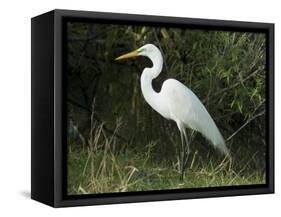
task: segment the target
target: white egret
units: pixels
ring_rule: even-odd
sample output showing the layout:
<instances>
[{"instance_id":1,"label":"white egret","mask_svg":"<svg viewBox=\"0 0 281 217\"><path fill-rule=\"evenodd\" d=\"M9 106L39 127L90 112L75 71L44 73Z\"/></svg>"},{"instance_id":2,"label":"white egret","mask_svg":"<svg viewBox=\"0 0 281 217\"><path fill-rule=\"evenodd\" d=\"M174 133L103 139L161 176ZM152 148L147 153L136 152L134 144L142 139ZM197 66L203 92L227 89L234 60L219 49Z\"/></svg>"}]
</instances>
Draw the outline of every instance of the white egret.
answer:
<instances>
[{"instance_id":1,"label":"white egret","mask_svg":"<svg viewBox=\"0 0 281 217\"><path fill-rule=\"evenodd\" d=\"M141 90L146 101L151 107L165 118L171 120L175 121L180 132L181 140L180 163L180 185L183 185L184 173L190 151L189 149L189 145L186 133L186 128L190 128L201 133L206 138L217 148L223 153L229 156L229 153L222 136L215 123L204 106L193 92L182 83L174 79L169 79L164 82L159 93L155 91L152 86L152 80L156 78L161 73L163 62L163 58L159 49L154 44L147 44L134 51L116 58L115 60L119 60L139 56L143 56L147 57L152 61L153 65L151 68L145 68L142 73L141 78Z\"/></svg>"}]
</instances>

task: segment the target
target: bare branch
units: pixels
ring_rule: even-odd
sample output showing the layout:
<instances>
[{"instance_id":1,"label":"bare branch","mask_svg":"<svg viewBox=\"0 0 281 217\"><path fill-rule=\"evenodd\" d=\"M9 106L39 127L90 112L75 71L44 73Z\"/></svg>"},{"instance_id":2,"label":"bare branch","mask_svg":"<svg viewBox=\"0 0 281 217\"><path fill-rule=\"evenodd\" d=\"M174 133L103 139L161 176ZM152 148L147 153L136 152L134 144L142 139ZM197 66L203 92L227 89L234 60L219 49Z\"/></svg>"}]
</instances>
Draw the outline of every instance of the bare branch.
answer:
<instances>
[{"instance_id":1,"label":"bare branch","mask_svg":"<svg viewBox=\"0 0 281 217\"><path fill-rule=\"evenodd\" d=\"M246 126L252 121L260 116L264 115L265 114L265 110L261 112L249 119L237 130L230 136L225 140L226 142L230 140L238 133Z\"/></svg>"},{"instance_id":2,"label":"bare branch","mask_svg":"<svg viewBox=\"0 0 281 217\"><path fill-rule=\"evenodd\" d=\"M68 98L67 101L73 105L86 111L89 113L93 112L91 110L91 109L73 100ZM126 139L112 130L108 128L104 125L103 128L105 131L106 132L111 134L112 135L113 133L115 137L125 142L128 142L127 139ZM99 122L102 122L99 117L98 117L95 112L94 117L94 119Z\"/></svg>"}]
</instances>

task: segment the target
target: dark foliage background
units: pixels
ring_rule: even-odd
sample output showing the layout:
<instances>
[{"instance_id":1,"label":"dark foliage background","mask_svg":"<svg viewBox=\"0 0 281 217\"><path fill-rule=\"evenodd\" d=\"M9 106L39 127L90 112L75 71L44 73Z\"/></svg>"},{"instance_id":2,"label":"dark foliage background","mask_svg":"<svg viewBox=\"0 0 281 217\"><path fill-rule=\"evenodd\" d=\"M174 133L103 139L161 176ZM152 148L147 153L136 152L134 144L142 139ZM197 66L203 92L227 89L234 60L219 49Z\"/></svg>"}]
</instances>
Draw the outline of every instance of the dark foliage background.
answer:
<instances>
[{"instance_id":1,"label":"dark foliage background","mask_svg":"<svg viewBox=\"0 0 281 217\"><path fill-rule=\"evenodd\" d=\"M73 151L91 149L94 141L93 130L100 129L103 135L95 144L95 151L103 150L104 141L108 138L112 138L111 152L117 154L129 152L146 154L148 150L156 161L175 162L177 147L180 142L179 133L175 124L164 119L145 102L140 89L140 76L143 69L152 64L149 60L143 57L125 61L113 61L116 57L149 43L155 44L162 52L164 59L163 73L153 82L154 88L159 91L164 80L168 78L174 78L180 81L190 88L201 100L215 121L232 152L234 161L239 162L236 166L240 168L249 163L251 169L264 171L265 165L265 98L266 54L265 50L266 38L263 33L214 31L158 27L117 25L69 22L67 28L67 86L68 128L68 147ZM215 158L219 156L201 135L197 134L192 141L191 148L193 153L198 151L198 158L203 162L212 154Z\"/></svg>"}]
</instances>

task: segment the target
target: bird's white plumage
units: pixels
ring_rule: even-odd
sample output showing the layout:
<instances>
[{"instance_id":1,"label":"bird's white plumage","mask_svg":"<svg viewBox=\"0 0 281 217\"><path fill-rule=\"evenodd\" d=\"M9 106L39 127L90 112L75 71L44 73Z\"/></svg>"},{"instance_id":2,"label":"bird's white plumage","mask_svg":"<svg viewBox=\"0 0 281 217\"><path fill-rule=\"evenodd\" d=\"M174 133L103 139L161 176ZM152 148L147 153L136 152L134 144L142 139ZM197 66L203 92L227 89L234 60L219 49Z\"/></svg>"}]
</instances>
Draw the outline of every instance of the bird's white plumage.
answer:
<instances>
[{"instance_id":1,"label":"bird's white plumage","mask_svg":"<svg viewBox=\"0 0 281 217\"><path fill-rule=\"evenodd\" d=\"M188 88L180 82L174 79L167 79L163 84L162 88L159 95L165 99L165 103L169 108L170 119L174 120L175 122L183 124L187 129L187 127L199 132L205 137L212 142L212 144L224 153L227 154L227 149L224 140L215 123L208 112L204 106L195 94Z\"/></svg>"},{"instance_id":2,"label":"bird's white plumage","mask_svg":"<svg viewBox=\"0 0 281 217\"><path fill-rule=\"evenodd\" d=\"M161 73L163 62L163 58L159 49L155 46L151 44L147 44L139 49L140 55L149 57L153 63L153 67L144 69L141 78L141 87L143 95L145 99L151 107L164 117L175 121L179 128L190 128L201 133L206 138L217 148L224 153L228 155L228 151L223 138L215 123L202 103L194 93L182 83L174 79L169 79L164 82L159 93L155 92L152 87L152 80L156 78ZM185 129L179 129L180 131Z\"/></svg>"}]
</instances>

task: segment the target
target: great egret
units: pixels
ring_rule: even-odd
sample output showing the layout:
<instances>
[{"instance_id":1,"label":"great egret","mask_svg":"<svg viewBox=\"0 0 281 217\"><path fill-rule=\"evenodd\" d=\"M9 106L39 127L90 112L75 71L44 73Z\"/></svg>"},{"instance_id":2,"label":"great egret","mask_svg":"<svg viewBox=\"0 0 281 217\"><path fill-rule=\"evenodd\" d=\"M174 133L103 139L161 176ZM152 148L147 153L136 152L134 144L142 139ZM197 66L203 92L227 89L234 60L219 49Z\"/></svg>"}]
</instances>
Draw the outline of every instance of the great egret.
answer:
<instances>
[{"instance_id":1,"label":"great egret","mask_svg":"<svg viewBox=\"0 0 281 217\"><path fill-rule=\"evenodd\" d=\"M138 56L146 56L152 61L153 65L151 68L145 68L142 73L141 78L141 90L146 101L151 107L165 118L171 120L175 121L180 132L181 138L180 165L180 185L183 185L184 173L190 151L185 128L190 128L201 133L206 138L211 141L211 143L223 153L229 156L229 153L222 136L215 123L206 109L195 94L188 88L180 82L174 79L169 79L164 82L159 93L153 90L152 84L152 80L156 78L161 73L163 62L163 58L159 49L154 44L146 44L140 48L117 58L114 60L120 60Z\"/></svg>"}]
</instances>

